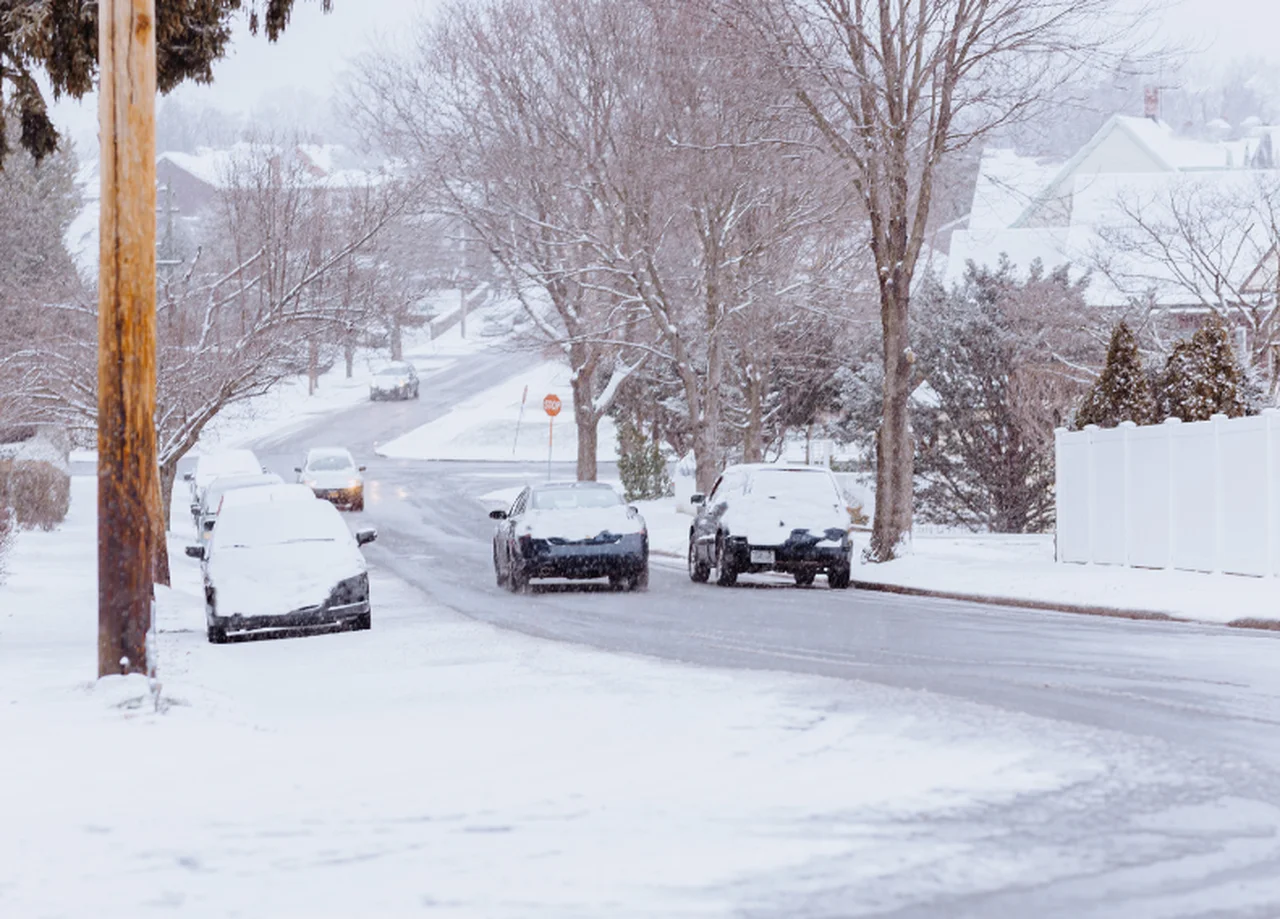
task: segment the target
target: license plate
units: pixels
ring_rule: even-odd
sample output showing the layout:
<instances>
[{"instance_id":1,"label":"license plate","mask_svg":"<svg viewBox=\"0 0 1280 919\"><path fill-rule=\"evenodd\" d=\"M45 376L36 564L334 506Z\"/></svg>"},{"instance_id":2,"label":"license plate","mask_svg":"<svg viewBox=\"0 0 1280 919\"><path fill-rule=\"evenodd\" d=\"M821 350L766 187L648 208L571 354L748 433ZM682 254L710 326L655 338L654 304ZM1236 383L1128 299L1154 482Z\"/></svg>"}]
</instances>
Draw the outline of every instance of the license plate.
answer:
<instances>
[{"instance_id":1,"label":"license plate","mask_svg":"<svg viewBox=\"0 0 1280 919\"><path fill-rule=\"evenodd\" d=\"M774 564L775 560L775 554L774 550L760 549L753 549L750 553L750 560L752 564Z\"/></svg>"}]
</instances>

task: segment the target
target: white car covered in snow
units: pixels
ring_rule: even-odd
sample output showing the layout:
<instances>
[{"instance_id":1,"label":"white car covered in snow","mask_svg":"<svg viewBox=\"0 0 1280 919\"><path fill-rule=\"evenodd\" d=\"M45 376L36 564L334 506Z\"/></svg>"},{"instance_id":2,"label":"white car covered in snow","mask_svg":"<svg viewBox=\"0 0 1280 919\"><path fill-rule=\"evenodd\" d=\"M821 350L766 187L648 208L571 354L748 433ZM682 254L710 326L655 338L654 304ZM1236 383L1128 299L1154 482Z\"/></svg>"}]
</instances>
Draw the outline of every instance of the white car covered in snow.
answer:
<instances>
[{"instance_id":1,"label":"white car covered in snow","mask_svg":"<svg viewBox=\"0 0 1280 919\"><path fill-rule=\"evenodd\" d=\"M211 643L225 643L229 633L333 625L362 629L371 628L371 611L367 567L359 547L376 539L376 531L368 527L353 535L336 509L327 502L309 498L305 500L268 501L229 507L224 503L213 536L206 546L189 546L186 554L203 559L208 637Z\"/></svg>"},{"instance_id":2,"label":"white car covered in snow","mask_svg":"<svg viewBox=\"0 0 1280 919\"><path fill-rule=\"evenodd\" d=\"M239 489L282 484L284 479L272 473L260 473L256 475L242 475L220 476L212 481L206 489L201 503L192 505L191 509L195 519L197 536L203 539L211 538L224 495Z\"/></svg>"},{"instance_id":3,"label":"white car covered in snow","mask_svg":"<svg viewBox=\"0 0 1280 919\"><path fill-rule=\"evenodd\" d=\"M850 585L852 556L851 515L833 473L823 467L765 464L748 464L727 467L708 495L694 494L691 500L697 513L689 534L688 569L691 580L705 583L715 569L719 585L732 587L741 573L776 571L792 574L798 586L810 586L818 573L825 573L830 588L843 589Z\"/></svg>"},{"instance_id":4,"label":"white car covered in snow","mask_svg":"<svg viewBox=\"0 0 1280 919\"><path fill-rule=\"evenodd\" d=\"M195 469L185 474L183 479L189 483L191 492L191 506L193 517L198 514L200 506L203 502L206 490L213 481L220 477L262 474L268 471L261 463L253 452L247 449L236 449L203 454L197 458Z\"/></svg>"}]
</instances>

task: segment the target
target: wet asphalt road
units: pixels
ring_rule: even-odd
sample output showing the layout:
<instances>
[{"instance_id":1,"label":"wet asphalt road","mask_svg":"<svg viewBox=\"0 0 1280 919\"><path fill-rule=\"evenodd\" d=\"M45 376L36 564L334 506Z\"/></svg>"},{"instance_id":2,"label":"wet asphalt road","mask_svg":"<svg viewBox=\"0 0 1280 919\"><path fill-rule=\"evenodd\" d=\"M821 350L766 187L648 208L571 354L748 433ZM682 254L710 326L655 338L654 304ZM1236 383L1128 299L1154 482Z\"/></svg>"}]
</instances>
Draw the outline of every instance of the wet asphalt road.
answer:
<instances>
[{"instance_id":1,"label":"wet asphalt road","mask_svg":"<svg viewBox=\"0 0 1280 919\"><path fill-rule=\"evenodd\" d=\"M928 904L883 915L968 917L1221 916L1280 917L1280 634L1019 610L857 591L833 592L821 583L807 590L760 578L729 589L690 583L679 560L655 560L648 594L612 594L598 587L541 588L517 597L494 584L486 493L545 477L546 465L398 461L377 457L375 447L444 413L455 402L506 377L534 359L506 354L483 354L423 379L420 402L363 404L299 432L254 444L265 463L288 478L307 446L346 444L368 468L365 518L381 531L367 557L461 614L537 637L698 665L797 672L927 692L1086 729L1094 743L1141 751L1140 761L1161 763L1161 778L1119 772L1079 790L1023 802L1013 811L985 816L1016 847L1091 848L1096 867L1031 888L1003 889L982 897ZM743 915L840 916L841 890L823 888L754 907ZM969 825L929 830L934 842L974 831ZM1187 808L1199 815L1188 830Z\"/></svg>"}]
</instances>

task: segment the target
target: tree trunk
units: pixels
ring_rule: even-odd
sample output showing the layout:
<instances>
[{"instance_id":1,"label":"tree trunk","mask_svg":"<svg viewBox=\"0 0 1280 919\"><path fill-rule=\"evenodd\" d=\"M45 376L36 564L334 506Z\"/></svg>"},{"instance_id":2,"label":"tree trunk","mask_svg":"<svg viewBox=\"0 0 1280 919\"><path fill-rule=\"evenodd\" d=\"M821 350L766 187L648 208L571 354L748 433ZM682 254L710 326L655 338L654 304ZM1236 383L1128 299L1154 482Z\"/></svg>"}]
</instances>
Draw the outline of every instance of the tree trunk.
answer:
<instances>
[{"instance_id":1,"label":"tree trunk","mask_svg":"<svg viewBox=\"0 0 1280 919\"><path fill-rule=\"evenodd\" d=\"M393 316L391 321L390 338L391 361L399 361L403 360L403 352L402 327L398 316Z\"/></svg>"},{"instance_id":2,"label":"tree trunk","mask_svg":"<svg viewBox=\"0 0 1280 919\"><path fill-rule=\"evenodd\" d=\"M575 343L570 349L570 362L574 370L571 382L577 439L577 452L576 473L578 481L596 481L598 469L598 427L601 415L594 410L595 368L596 362L587 356L584 345Z\"/></svg>"},{"instance_id":3,"label":"tree trunk","mask_svg":"<svg viewBox=\"0 0 1280 919\"><path fill-rule=\"evenodd\" d=\"M319 362L318 343L314 338L308 339L308 377L309 395L313 395L318 387L319 367Z\"/></svg>"},{"instance_id":4,"label":"tree trunk","mask_svg":"<svg viewBox=\"0 0 1280 919\"><path fill-rule=\"evenodd\" d=\"M763 460L763 379L754 374L748 380L747 393L747 423L744 435L743 459L745 463L757 463Z\"/></svg>"},{"instance_id":5,"label":"tree trunk","mask_svg":"<svg viewBox=\"0 0 1280 919\"><path fill-rule=\"evenodd\" d=\"M349 380L353 378L353 372L356 340L354 330L348 330L344 338L345 379Z\"/></svg>"},{"instance_id":6,"label":"tree trunk","mask_svg":"<svg viewBox=\"0 0 1280 919\"><path fill-rule=\"evenodd\" d=\"M171 586L171 574L167 540L167 535L172 505L173 490L177 469L176 459L162 464L159 469L158 482L159 497L154 531L154 579L156 584Z\"/></svg>"},{"instance_id":7,"label":"tree trunk","mask_svg":"<svg viewBox=\"0 0 1280 919\"><path fill-rule=\"evenodd\" d=\"M147 646L153 601L153 507L158 497L156 478L156 205L154 121L156 82L154 7L152 0L101 0L98 20L101 207L100 211L98 405L98 676L149 672Z\"/></svg>"},{"instance_id":8,"label":"tree trunk","mask_svg":"<svg viewBox=\"0 0 1280 919\"><path fill-rule=\"evenodd\" d=\"M908 411L912 380L912 362L907 329L907 296L892 288L882 292L884 337L884 361L883 420L876 439L876 458L877 462L875 516L870 548L870 559L879 562L891 560L897 556L900 543L912 526L914 451Z\"/></svg>"}]
</instances>

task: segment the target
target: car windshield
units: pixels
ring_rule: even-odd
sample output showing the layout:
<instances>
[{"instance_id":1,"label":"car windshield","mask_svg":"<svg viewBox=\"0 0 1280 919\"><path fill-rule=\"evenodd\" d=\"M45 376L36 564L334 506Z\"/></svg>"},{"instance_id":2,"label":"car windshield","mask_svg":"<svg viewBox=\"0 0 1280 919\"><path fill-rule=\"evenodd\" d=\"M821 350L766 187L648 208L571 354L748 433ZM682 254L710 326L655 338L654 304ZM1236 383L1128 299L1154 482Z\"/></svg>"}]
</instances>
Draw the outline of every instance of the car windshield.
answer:
<instances>
[{"instance_id":1,"label":"car windshield","mask_svg":"<svg viewBox=\"0 0 1280 919\"><path fill-rule=\"evenodd\" d=\"M809 503L838 504L840 499L829 475L824 472L803 470L765 470L754 474L747 492L757 497Z\"/></svg>"},{"instance_id":2,"label":"car windshield","mask_svg":"<svg viewBox=\"0 0 1280 919\"><path fill-rule=\"evenodd\" d=\"M532 495L532 507L540 510L563 509L599 508L618 506L622 500L612 488L603 487L599 488L565 488L537 490Z\"/></svg>"},{"instance_id":3,"label":"car windshield","mask_svg":"<svg viewBox=\"0 0 1280 919\"><path fill-rule=\"evenodd\" d=\"M311 458L308 464L308 471L341 471L351 469L354 465L350 458L342 455L326 455Z\"/></svg>"},{"instance_id":4,"label":"car windshield","mask_svg":"<svg viewBox=\"0 0 1280 919\"><path fill-rule=\"evenodd\" d=\"M250 505L224 509L215 532L215 549L252 549L306 542L334 542L351 537L336 509L326 502L314 501L308 503L298 502L285 505Z\"/></svg>"}]
</instances>

